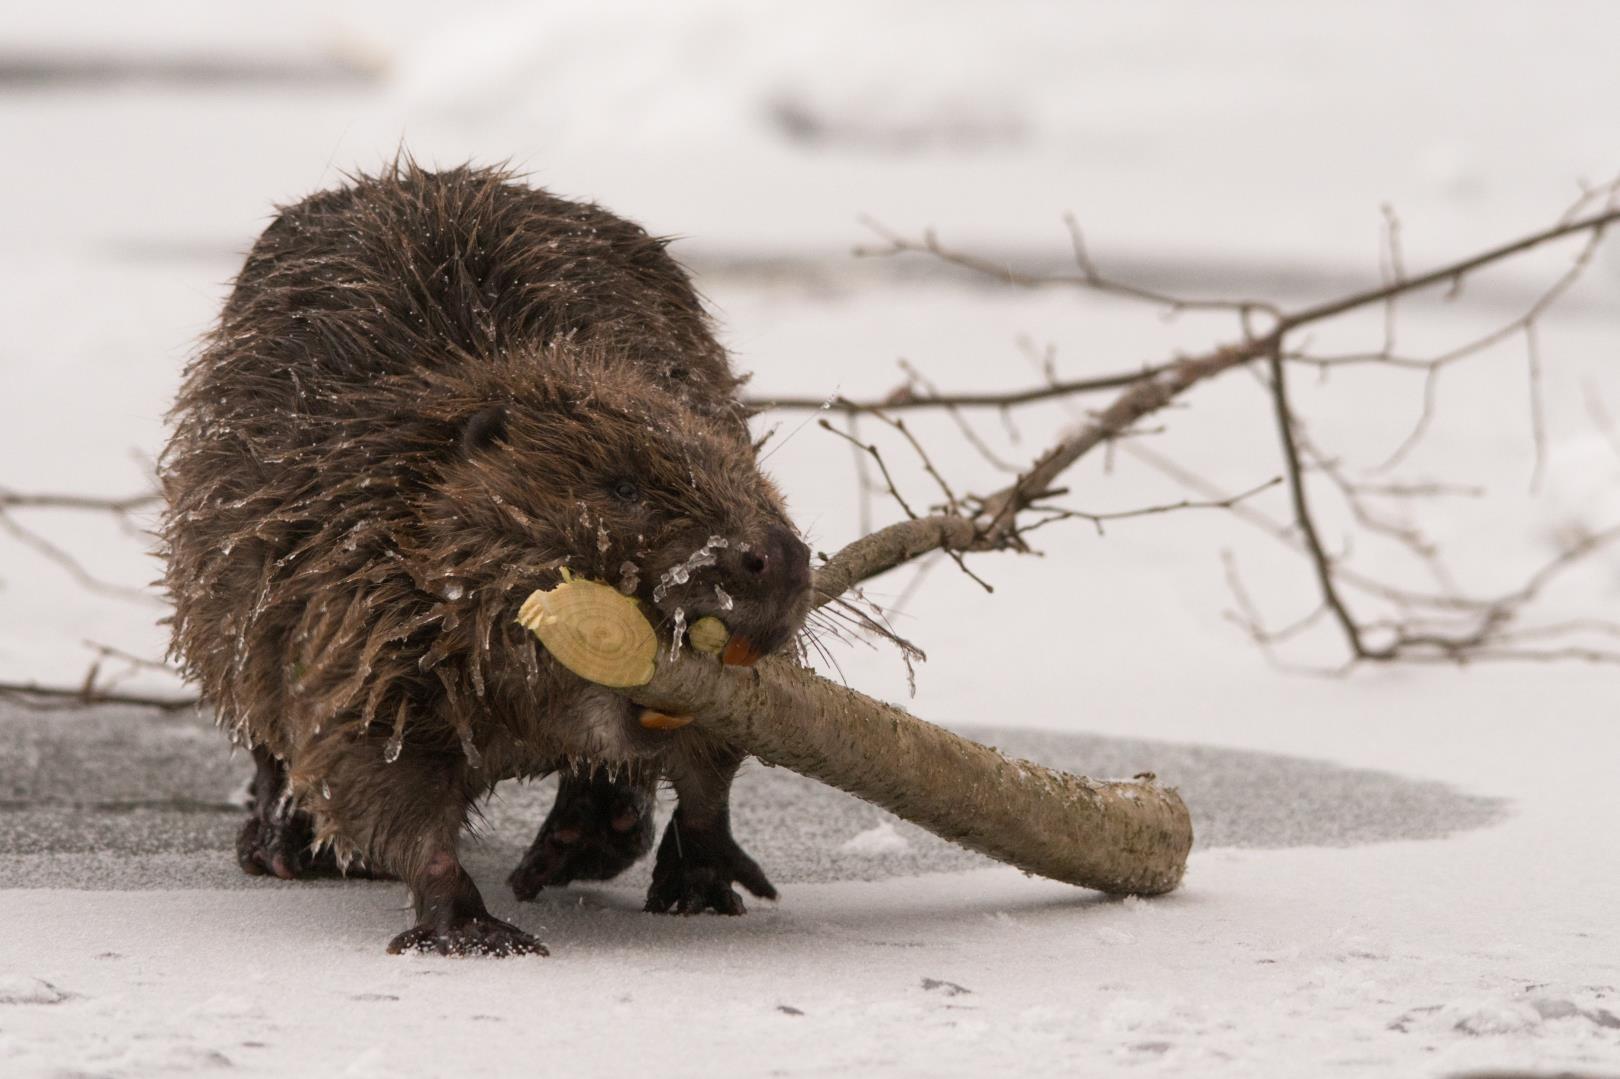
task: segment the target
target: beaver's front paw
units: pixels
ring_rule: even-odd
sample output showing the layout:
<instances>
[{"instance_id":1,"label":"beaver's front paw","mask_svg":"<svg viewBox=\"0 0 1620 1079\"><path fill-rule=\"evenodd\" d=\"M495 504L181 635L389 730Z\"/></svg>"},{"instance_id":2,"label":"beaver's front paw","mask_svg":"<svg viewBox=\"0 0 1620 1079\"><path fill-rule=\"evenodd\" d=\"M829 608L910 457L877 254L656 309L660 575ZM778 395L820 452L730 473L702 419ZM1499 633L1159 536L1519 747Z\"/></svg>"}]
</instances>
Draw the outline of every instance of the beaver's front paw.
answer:
<instances>
[{"instance_id":1,"label":"beaver's front paw","mask_svg":"<svg viewBox=\"0 0 1620 1079\"><path fill-rule=\"evenodd\" d=\"M565 776L559 786L557 800L529 850L507 880L519 900L532 899L543 887L563 885L576 880L605 880L616 876L651 849L653 830L653 802L647 791L631 783L601 776Z\"/></svg>"},{"instance_id":2,"label":"beaver's front paw","mask_svg":"<svg viewBox=\"0 0 1620 1079\"><path fill-rule=\"evenodd\" d=\"M475 956L506 957L518 955L549 955L547 948L534 937L517 927L490 915L485 914L464 919L454 924L440 925L424 922L394 937L387 949L389 954L421 952L450 956Z\"/></svg>"},{"instance_id":3,"label":"beaver's front paw","mask_svg":"<svg viewBox=\"0 0 1620 1079\"><path fill-rule=\"evenodd\" d=\"M737 845L724 819L714 828L696 829L685 823L678 807L660 844L644 910L656 913L696 914L708 910L727 915L742 915L747 909L732 885L740 884L755 896L775 900L778 894L756 862Z\"/></svg>"}]
</instances>

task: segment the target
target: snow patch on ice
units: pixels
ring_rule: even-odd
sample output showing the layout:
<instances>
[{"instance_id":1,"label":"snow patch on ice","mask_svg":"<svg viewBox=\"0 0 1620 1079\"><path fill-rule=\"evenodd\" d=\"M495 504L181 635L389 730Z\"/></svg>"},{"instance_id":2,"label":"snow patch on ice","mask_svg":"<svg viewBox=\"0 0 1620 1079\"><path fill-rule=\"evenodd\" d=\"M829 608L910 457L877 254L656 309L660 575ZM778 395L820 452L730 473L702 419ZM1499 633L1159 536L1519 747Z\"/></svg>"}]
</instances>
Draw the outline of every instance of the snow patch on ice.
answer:
<instances>
[{"instance_id":1,"label":"snow patch on ice","mask_svg":"<svg viewBox=\"0 0 1620 1079\"><path fill-rule=\"evenodd\" d=\"M839 847L839 852L864 857L883 857L905 853L911 849L911 843L896 830L892 823L885 821L852 837Z\"/></svg>"},{"instance_id":2,"label":"snow patch on ice","mask_svg":"<svg viewBox=\"0 0 1620 1079\"><path fill-rule=\"evenodd\" d=\"M0 1005L21 1004L58 1004L73 996L59 989L51 983L34 977L22 975L0 975Z\"/></svg>"}]
</instances>

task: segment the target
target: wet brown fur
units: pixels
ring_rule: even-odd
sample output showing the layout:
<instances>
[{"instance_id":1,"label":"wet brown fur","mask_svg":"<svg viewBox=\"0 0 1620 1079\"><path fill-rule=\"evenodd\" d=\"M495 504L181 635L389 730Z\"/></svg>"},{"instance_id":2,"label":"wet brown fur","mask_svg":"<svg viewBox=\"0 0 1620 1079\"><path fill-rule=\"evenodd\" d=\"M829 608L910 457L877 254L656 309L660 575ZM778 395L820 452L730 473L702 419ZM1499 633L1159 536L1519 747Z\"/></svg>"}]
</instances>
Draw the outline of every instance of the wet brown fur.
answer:
<instances>
[{"instance_id":1,"label":"wet brown fur","mask_svg":"<svg viewBox=\"0 0 1620 1079\"><path fill-rule=\"evenodd\" d=\"M313 816L317 841L400 875L423 900L475 801L499 779L579 766L661 771L696 789L691 812L721 811L737 754L691 728L674 736L641 732L624 700L564 672L513 619L524 596L557 580L559 568L618 583L632 563L635 590L654 613L718 614L741 633L780 647L804 618L808 565L775 487L758 470L736 394L738 382L688 280L658 239L603 209L531 190L503 171L462 168L434 173L407 162L282 209L252 249L217 326L185 374L160 472L168 507L161 533L174 614L172 648L232 736L288 762L292 797ZM653 600L659 577L715 534L729 540L718 564ZM749 572L750 551L771 557L770 573ZM736 600L726 612L715 583Z\"/></svg>"}]
</instances>

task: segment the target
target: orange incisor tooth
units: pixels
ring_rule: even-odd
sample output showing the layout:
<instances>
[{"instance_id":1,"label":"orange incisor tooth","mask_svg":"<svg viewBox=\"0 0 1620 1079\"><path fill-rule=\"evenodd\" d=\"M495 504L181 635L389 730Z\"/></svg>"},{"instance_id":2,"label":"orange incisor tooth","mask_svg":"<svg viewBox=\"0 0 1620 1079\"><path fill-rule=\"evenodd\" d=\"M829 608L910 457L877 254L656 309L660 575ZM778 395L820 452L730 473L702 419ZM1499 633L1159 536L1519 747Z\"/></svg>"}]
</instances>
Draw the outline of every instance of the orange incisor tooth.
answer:
<instances>
[{"instance_id":1,"label":"orange incisor tooth","mask_svg":"<svg viewBox=\"0 0 1620 1079\"><path fill-rule=\"evenodd\" d=\"M750 641L739 635L733 635L727 643L722 656L723 665L750 667L756 664L762 655Z\"/></svg>"},{"instance_id":2,"label":"orange incisor tooth","mask_svg":"<svg viewBox=\"0 0 1620 1079\"><path fill-rule=\"evenodd\" d=\"M645 708L640 715L640 722L643 727L650 730L669 731L677 730L693 722L695 717L691 715L673 715Z\"/></svg>"}]
</instances>

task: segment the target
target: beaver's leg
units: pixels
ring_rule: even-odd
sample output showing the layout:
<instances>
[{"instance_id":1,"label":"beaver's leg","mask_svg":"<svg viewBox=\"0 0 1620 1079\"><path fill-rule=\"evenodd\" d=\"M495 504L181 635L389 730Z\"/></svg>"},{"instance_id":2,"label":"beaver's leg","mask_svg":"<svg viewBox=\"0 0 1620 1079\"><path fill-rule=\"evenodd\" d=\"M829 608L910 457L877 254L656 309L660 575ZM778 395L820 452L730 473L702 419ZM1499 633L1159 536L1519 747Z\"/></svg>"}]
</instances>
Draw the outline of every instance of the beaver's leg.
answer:
<instances>
[{"instance_id":1,"label":"beaver's leg","mask_svg":"<svg viewBox=\"0 0 1620 1079\"><path fill-rule=\"evenodd\" d=\"M547 954L545 949L532 935L490 914L475 884L458 860L457 844L471 804L482 788L469 774L463 754L407 746L391 764L385 760L383 740L362 737L353 741L330 739L295 763L294 786L316 810L317 835L344 852L352 852L397 875L410 889L418 924L391 940L387 950L393 954L416 950L458 955Z\"/></svg>"},{"instance_id":2,"label":"beaver's leg","mask_svg":"<svg viewBox=\"0 0 1620 1079\"><path fill-rule=\"evenodd\" d=\"M543 887L563 885L573 880L606 880L618 875L651 849L653 835L654 777L641 778L600 768L587 772L562 771L555 803L526 854L507 880L519 900L532 899Z\"/></svg>"},{"instance_id":3,"label":"beaver's leg","mask_svg":"<svg viewBox=\"0 0 1620 1079\"><path fill-rule=\"evenodd\" d=\"M755 861L741 849L731 834L729 818L730 786L744 754L730 746L694 742L692 751L673 755L666 766L680 801L660 842L645 908L648 912L693 914L708 910L731 915L745 913L744 903L732 886L739 883L756 896L774 900L778 894Z\"/></svg>"}]
</instances>

